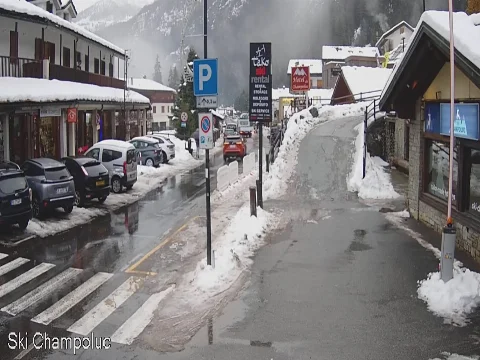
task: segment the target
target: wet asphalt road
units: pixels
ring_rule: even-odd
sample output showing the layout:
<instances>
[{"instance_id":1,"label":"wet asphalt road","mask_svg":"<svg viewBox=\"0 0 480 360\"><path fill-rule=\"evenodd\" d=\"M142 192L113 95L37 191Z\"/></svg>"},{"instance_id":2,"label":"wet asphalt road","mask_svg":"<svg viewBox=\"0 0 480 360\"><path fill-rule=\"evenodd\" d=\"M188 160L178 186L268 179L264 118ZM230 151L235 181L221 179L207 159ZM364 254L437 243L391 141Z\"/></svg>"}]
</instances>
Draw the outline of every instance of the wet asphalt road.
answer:
<instances>
[{"instance_id":1,"label":"wet asphalt road","mask_svg":"<svg viewBox=\"0 0 480 360\"><path fill-rule=\"evenodd\" d=\"M167 179L143 199L118 211L96 219L90 223L73 229L62 234L42 239L32 239L14 247L0 247L0 330L0 359L21 358L30 358L42 355L37 351L22 353L18 348L11 352L8 346L14 343L6 340L11 332L32 334L36 331L45 331L49 334L69 335L65 330L121 285L135 277L125 273L125 270L162 241L164 237L195 216L205 216L205 170L203 166L196 169ZM36 315L46 310L60 299L98 273L104 274L108 279L104 286L76 304L73 308L47 326L29 321ZM121 315L109 319L108 324L98 326L95 330L97 336L107 336L115 331L115 327L134 313L148 297L148 290L142 291L141 276L138 290L116 311ZM220 151L211 160L211 191L216 190L216 173L219 167L223 165L223 156ZM70 275L71 279L62 278L52 285L51 289L62 289L50 294L44 283L60 274ZM258 136L248 140L247 148L249 153L258 151ZM6 306L13 301L20 301L20 305L11 316L5 313ZM25 281L12 289L4 287L9 281L23 276ZM47 268L37 277L30 279L25 275L47 265L52 267ZM27 302L25 295L38 299L43 295L42 300ZM80 269L81 273L69 273L73 269ZM60 354L53 354L54 358L64 358ZM241 174L242 167L240 162L238 170ZM60 284L65 286L54 286Z\"/></svg>"},{"instance_id":2,"label":"wet asphalt road","mask_svg":"<svg viewBox=\"0 0 480 360\"><path fill-rule=\"evenodd\" d=\"M221 316L209 320L207 325L194 337L184 352L162 356L140 350L134 353L143 359L270 359L274 360L333 359L429 359L440 357L444 351L466 355L480 353L478 312L472 316L472 324L464 329L443 324L443 320L428 312L426 306L416 295L417 281L426 278L427 274L438 269L437 259L410 237L387 221L383 212L387 208L398 211L403 209L403 199L370 206L365 205L346 189L346 176L351 167L350 155L354 136L352 129L361 119L350 118L327 123L311 132L301 144L294 187L284 199L265 203L271 209L283 208L285 228L270 236L270 243L257 253L250 281L238 299L227 306ZM433 237L438 236L415 223L416 230Z\"/></svg>"}]
</instances>

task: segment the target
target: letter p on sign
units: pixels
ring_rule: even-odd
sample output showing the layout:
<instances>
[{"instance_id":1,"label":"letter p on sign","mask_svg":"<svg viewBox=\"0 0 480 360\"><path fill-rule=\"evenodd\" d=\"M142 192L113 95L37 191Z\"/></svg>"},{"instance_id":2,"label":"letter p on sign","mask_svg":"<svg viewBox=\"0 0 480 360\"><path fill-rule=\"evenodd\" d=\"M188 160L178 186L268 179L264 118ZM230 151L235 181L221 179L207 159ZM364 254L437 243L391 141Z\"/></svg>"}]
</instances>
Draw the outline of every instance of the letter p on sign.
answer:
<instances>
[{"instance_id":1,"label":"letter p on sign","mask_svg":"<svg viewBox=\"0 0 480 360\"><path fill-rule=\"evenodd\" d=\"M194 61L193 67L194 77L194 94L196 97L209 96L214 96L218 95L218 63L217 59L198 59Z\"/></svg>"}]
</instances>

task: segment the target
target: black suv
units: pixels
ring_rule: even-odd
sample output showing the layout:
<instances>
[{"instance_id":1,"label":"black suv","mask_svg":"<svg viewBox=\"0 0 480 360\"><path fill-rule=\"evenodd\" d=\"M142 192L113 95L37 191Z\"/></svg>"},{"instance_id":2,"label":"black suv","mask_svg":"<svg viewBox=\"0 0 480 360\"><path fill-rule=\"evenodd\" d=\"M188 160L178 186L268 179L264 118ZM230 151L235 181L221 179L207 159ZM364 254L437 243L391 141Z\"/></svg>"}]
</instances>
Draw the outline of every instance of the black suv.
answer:
<instances>
[{"instance_id":1,"label":"black suv","mask_svg":"<svg viewBox=\"0 0 480 360\"><path fill-rule=\"evenodd\" d=\"M21 230L25 230L32 216L31 199L32 201L32 192L27 183L24 173L17 164L10 162L0 162L0 225L7 225L18 224Z\"/></svg>"}]
</instances>

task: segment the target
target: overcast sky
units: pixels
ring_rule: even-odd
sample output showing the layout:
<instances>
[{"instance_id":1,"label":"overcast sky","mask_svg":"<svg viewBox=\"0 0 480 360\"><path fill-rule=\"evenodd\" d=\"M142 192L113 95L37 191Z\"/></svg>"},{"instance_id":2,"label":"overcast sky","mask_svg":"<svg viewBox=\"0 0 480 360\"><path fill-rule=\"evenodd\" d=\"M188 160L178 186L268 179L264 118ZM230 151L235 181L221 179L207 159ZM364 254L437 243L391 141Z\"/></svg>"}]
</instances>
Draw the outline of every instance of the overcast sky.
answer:
<instances>
[{"instance_id":1,"label":"overcast sky","mask_svg":"<svg viewBox=\"0 0 480 360\"><path fill-rule=\"evenodd\" d=\"M80 12L84 10L99 0L73 0L74 4L78 12Z\"/></svg>"}]
</instances>

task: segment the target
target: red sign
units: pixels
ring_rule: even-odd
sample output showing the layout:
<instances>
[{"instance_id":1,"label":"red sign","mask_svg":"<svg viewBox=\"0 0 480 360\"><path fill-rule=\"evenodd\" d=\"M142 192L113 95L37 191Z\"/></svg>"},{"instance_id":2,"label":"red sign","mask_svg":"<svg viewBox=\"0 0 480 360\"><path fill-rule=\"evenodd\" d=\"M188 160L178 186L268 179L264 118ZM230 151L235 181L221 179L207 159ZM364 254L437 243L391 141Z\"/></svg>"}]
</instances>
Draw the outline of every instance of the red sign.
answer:
<instances>
[{"instance_id":1,"label":"red sign","mask_svg":"<svg viewBox=\"0 0 480 360\"><path fill-rule=\"evenodd\" d=\"M292 67L291 72L291 92L310 91L310 74L308 66L300 66L298 67Z\"/></svg>"},{"instance_id":2,"label":"red sign","mask_svg":"<svg viewBox=\"0 0 480 360\"><path fill-rule=\"evenodd\" d=\"M67 111L67 122L70 123L76 123L77 121L77 109L75 108L68 108Z\"/></svg>"}]
</instances>

